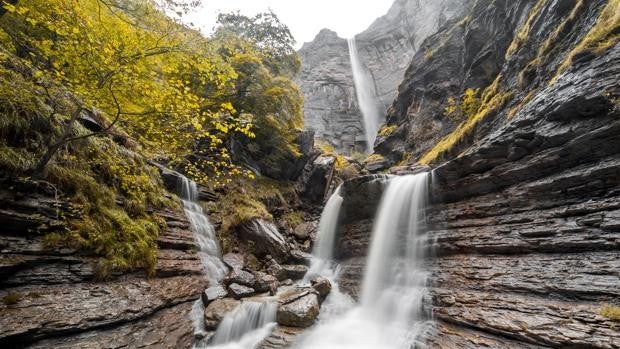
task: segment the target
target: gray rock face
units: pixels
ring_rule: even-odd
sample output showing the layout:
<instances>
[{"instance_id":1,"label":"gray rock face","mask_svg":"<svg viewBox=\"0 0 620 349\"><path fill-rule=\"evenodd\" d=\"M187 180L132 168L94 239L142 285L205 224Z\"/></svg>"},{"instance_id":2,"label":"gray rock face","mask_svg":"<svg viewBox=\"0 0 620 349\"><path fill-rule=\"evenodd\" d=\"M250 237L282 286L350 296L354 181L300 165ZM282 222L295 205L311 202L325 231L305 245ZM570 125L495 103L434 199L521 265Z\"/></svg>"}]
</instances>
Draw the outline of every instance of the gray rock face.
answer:
<instances>
[{"instance_id":1,"label":"gray rock face","mask_svg":"<svg viewBox=\"0 0 620 349\"><path fill-rule=\"evenodd\" d=\"M192 339L192 325L189 316L191 306L208 284L204 279L200 258L195 252L194 238L184 213L179 211L166 211L154 212L167 221L167 229L160 234L157 241L159 248L155 275L151 278L137 272L101 282L95 278L95 266L99 257L79 254L69 249L46 249L42 235L31 229L32 219L27 225L22 218L40 212L35 217L51 229L60 225L46 217L48 213L55 218L56 207L65 210L63 201L56 202L52 193L46 193L43 187L30 192L34 184L24 184L24 192L16 184L10 192L0 189L0 216L4 227L12 227L0 233L0 245L2 249L0 256L0 300L10 293L20 295L20 301L12 305L0 303L0 347L75 348L99 348L101 342L120 347L137 347L147 341L154 347L189 347Z\"/></svg>"},{"instance_id":2,"label":"gray rock face","mask_svg":"<svg viewBox=\"0 0 620 349\"><path fill-rule=\"evenodd\" d=\"M605 1L584 2L575 14L572 24L552 44L549 55L539 55L540 43L545 41L571 13L574 3L548 1L534 19L530 34L512 56L505 54L513 36L530 14L532 1L478 1L467 24L453 23L422 44L423 49L433 49L443 37L444 45L426 59L421 51L408 71L390 115L391 121L401 130L377 144L376 150L388 157L403 149L414 154L414 160L456 126L442 116L443 100L466 87L486 87L499 75L496 94L507 91L511 95L451 151L438 161L432 177L430 204L427 214L429 226L427 248L433 252L426 265L431 274L431 298L427 302L438 322L437 334L428 339L430 347L453 348L583 348L617 348L620 344L620 335L611 319L600 316L603 304L614 303L620 296L619 260L620 198L620 118L617 104L620 48L617 43L597 54L585 51L569 61L567 70L556 76L558 68L595 22ZM367 176L343 185L345 217L337 255L343 267L340 287L356 296L363 272L370 234L372 216L382 187L371 184ZM354 204L364 201L364 209L355 211ZM399 168L396 173L414 170Z\"/></svg>"},{"instance_id":3,"label":"gray rock face","mask_svg":"<svg viewBox=\"0 0 620 349\"><path fill-rule=\"evenodd\" d=\"M305 97L304 116L306 128L315 131L317 138L328 142L341 152L347 153L365 150L364 131L355 91L348 49L347 41L332 31L323 29L312 42L304 44L299 52L302 62L302 68L297 81ZM424 39L435 32L445 22L462 14L469 1L455 0L397 0L386 15L378 19L364 32L356 36L357 47L361 61L369 71L375 85L377 101L385 110L392 103L405 71Z\"/></svg>"},{"instance_id":4,"label":"gray rock face","mask_svg":"<svg viewBox=\"0 0 620 349\"><path fill-rule=\"evenodd\" d=\"M294 291L291 295L284 297L280 300L280 304L277 311L277 323L284 326L299 327L305 328L312 325L319 313L320 307L319 298L316 291L302 290L304 291Z\"/></svg>"}]
</instances>

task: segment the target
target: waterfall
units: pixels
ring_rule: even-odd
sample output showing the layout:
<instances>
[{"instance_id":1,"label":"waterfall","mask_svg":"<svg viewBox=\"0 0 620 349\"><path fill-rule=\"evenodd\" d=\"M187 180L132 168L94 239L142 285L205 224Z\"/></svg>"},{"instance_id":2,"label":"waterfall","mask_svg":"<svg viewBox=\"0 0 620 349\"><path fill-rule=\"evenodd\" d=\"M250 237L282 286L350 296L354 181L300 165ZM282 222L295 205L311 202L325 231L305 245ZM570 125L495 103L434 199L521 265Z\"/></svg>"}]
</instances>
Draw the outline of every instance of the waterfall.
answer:
<instances>
[{"instance_id":1,"label":"waterfall","mask_svg":"<svg viewBox=\"0 0 620 349\"><path fill-rule=\"evenodd\" d=\"M381 121L382 115L382 107L380 107L375 90L374 81L363 65L359 58L355 37L348 39L348 47L354 82L357 100L363 119L363 123L368 152L371 154Z\"/></svg>"},{"instance_id":2,"label":"waterfall","mask_svg":"<svg viewBox=\"0 0 620 349\"><path fill-rule=\"evenodd\" d=\"M180 193L184 208L185 213L189 221L197 243L199 247L199 254L204 268L205 274L211 284L217 284L227 273L228 269L222 261L219 246L214 228L198 202L198 193L197 184L184 176L179 176Z\"/></svg>"},{"instance_id":3,"label":"waterfall","mask_svg":"<svg viewBox=\"0 0 620 349\"><path fill-rule=\"evenodd\" d=\"M271 331L275 325L276 314L277 310L277 302L268 300L264 302L245 301L233 311L227 314L221 322L211 342L216 348L240 348L247 349L256 347Z\"/></svg>"},{"instance_id":4,"label":"waterfall","mask_svg":"<svg viewBox=\"0 0 620 349\"><path fill-rule=\"evenodd\" d=\"M313 259L305 278L307 282L309 278L318 275L326 276L331 279L334 273L332 269L332 263L338 225L338 221L343 200L341 193L341 186L338 186L327 202L321 214L318 230L317 240L312 252Z\"/></svg>"},{"instance_id":5,"label":"waterfall","mask_svg":"<svg viewBox=\"0 0 620 349\"><path fill-rule=\"evenodd\" d=\"M300 340L294 348L309 349L408 349L417 346L418 337L432 329L432 322L425 319L422 304L427 292L426 287L428 276L421 263L425 255L425 224L426 218L424 212L427 199L428 173L390 178L376 215L361 293L361 301L344 313L322 322Z\"/></svg>"},{"instance_id":6,"label":"waterfall","mask_svg":"<svg viewBox=\"0 0 620 349\"><path fill-rule=\"evenodd\" d=\"M183 202L185 213L190 223L190 227L193 233L199 248L198 252L203 266L205 275L209 281L209 284L217 284L227 273L228 269L220 258L220 251L215 232L215 230L198 202L198 193L197 184L184 176L180 175L178 180L179 194ZM194 328L194 335L202 335L206 332L204 324L202 303L199 298L194 304L190 314Z\"/></svg>"}]
</instances>

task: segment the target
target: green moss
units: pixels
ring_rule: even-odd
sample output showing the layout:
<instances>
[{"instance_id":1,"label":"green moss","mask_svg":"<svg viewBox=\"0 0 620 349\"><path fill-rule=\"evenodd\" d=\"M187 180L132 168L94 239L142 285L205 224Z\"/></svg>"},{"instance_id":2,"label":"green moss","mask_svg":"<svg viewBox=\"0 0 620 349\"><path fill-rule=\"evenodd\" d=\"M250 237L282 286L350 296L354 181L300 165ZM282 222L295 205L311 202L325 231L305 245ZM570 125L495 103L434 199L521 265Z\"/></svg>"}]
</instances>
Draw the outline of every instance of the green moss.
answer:
<instances>
[{"instance_id":1,"label":"green moss","mask_svg":"<svg viewBox=\"0 0 620 349\"><path fill-rule=\"evenodd\" d=\"M512 93L499 91L499 84L502 78L500 74L494 81L494 82L486 88L482 94L481 99L480 106L475 114L471 115L468 119L464 121L452 132L439 141L435 146L419 159L419 162L426 164L432 163L440 159L445 155L453 151L456 146L462 142L475 131L477 125L488 115L499 110L512 97Z\"/></svg>"},{"instance_id":2,"label":"green moss","mask_svg":"<svg viewBox=\"0 0 620 349\"><path fill-rule=\"evenodd\" d=\"M377 162L384 161L385 159L382 155L375 153L372 154L366 158L364 162L367 163Z\"/></svg>"},{"instance_id":3,"label":"green moss","mask_svg":"<svg viewBox=\"0 0 620 349\"><path fill-rule=\"evenodd\" d=\"M569 53L564 61L558 68L554 77L550 80L550 84L554 84L562 73L564 73L573 62L574 57L581 53L588 51L596 55L600 55L608 49L616 45L620 39L620 0L610 0L601 11L595 24L575 47Z\"/></svg>"},{"instance_id":4,"label":"green moss","mask_svg":"<svg viewBox=\"0 0 620 349\"><path fill-rule=\"evenodd\" d=\"M528 17L524 23L520 28L514 37L506 52L505 57L507 61L523 44L527 39L529 35L533 22L543 8L547 1L548 0L538 0L529 13Z\"/></svg>"},{"instance_id":5,"label":"green moss","mask_svg":"<svg viewBox=\"0 0 620 349\"><path fill-rule=\"evenodd\" d=\"M157 169L149 165L143 157L116 143L109 136L93 136L72 142L61 148L50 162L42 179L51 184L58 190L58 194L71 202L73 210L59 210L59 217L64 223L64 230L51 232L45 238L48 247L69 246L100 256L101 260L98 264L98 276L103 278L115 272L142 268L153 274L156 262L157 248L156 239L163 225L161 219L150 213L154 209L169 207L179 209L179 203L166 193ZM69 92L60 87L49 84L45 89L36 81L26 63L1 52L0 57L0 125L0 170L16 177L29 177L32 173L32 169L45 150L45 146L51 137L57 137L65 126L70 114L74 109ZM91 133L78 123L73 126L72 135L79 136Z\"/></svg>"},{"instance_id":6,"label":"green moss","mask_svg":"<svg viewBox=\"0 0 620 349\"><path fill-rule=\"evenodd\" d=\"M383 126L382 126L378 133L379 136L384 137L388 136L394 133L398 127L397 125L385 125Z\"/></svg>"},{"instance_id":7,"label":"green moss","mask_svg":"<svg viewBox=\"0 0 620 349\"><path fill-rule=\"evenodd\" d=\"M289 227L293 228L299 225L304 222L303 212L299 211L293 211L285 214L284 214L282 218L286 223Z\"/></svg>"},{"instance_id":8,"label":"green moss","mask_svg":"<svg viewBox=\"0 0 620 349\"><path fill-rule=\"evenodd\" d=\"M615 321L620 321L620 306L607 304L602 306L599 312L600 315Z\"/></svg>"},{"instance_id":9,"label":"green moss","mask_svg":"<svg viewBox=\"0 0 620 349\"><path fill-rule=\"evenodd\" d=\"M12 293L9 293L3 297L3 303L6 305L12 305L16 304L22 300L22 295L18 293L14 292L10 292Z\"/></svg>"}]
</instances>

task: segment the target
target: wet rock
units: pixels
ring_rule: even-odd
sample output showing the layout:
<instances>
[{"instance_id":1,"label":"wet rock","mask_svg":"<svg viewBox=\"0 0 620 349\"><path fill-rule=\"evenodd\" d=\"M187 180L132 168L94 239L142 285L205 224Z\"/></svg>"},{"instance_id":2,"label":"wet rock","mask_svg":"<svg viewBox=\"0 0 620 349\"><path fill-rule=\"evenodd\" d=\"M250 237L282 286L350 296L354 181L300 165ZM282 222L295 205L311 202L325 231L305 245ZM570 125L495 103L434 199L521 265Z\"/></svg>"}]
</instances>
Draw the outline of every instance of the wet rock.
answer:
<instances>
[{"instance_id":1,"label":"wet rock","mask_svg":"<svg viewBox=\"0 0 620 349\"><path fill-rule=\"evenodd\" d=\"M258 256L264 256L268 254L274 257L276 260L283 261L288 258L289 250L289 245L273 223L260 219L255 219L239 227L239 232L240 238L253 242L254 253Z\"/></svg>"},{"instance_id":2,"label":"wet rock","mask_svg":"<svg viewBox=\"0 0 620 349\"><path fill-rule=\"evenodd\" d=\"M219 324L226 314L235 309L241 304L241 301L235 299L227 298L222 298L224 299L219 299L212 302L205 308L204 315L205 326L207 330L215 330Z\"/></svg>"},{"instance_id":3,"label":"wet rock","mask_svg":"<svg viewBox=\"0 0 620 349\"><path fill-rule=\"evenodd\" d=\"M298 239L302 241L304 241L310 238L316 231L318 226L318 222L314 221L310 221L312 222L306 222L302 223L296 227L295 227L293 231L293 235Z\"/></svg>"},{"instance_id":4,"label":"wet rock","mask_svg":"<svg viewBox=\"0 0 620 349\"><path fill-rule=\"evenodd\" d=\"M330 292L332 287L330 281L326 278L319 276L314 278L311 281L311 285L318 293L321 299L321 300L325 299Z\"/></svg>"},{"instance_id":5,"label":"wet rock","mask_svg":"<svg viewBox=\"0 0 620 349\"><path fill-rule=\"evenodd\" d=\"M255 294L255 290L253 288L241 285L236 283L233 283L228 286L228 289L230 293L233 298L238 299L249 297Z\"/></svg>"},{"instance_id":6,"label":"wet rock","mask_svg":"<svg viewBox=\"0 0 620 349\"><path fill-rule=\"evenodd\" d=\"M320 307L318 294L314 291L303 290L305 291L297 291L289 295L284 296L281 300L277 312L277 320L278 324L285 326L300 327L304 328L312 325L319 313Z\"/></svg>"},{"instance_id":7,"label":"wet rock","mask_svg":"<svg viewBox=\"0 0 620 349\"><path fill-rule=\"evenodd\" d=\"M227 266L233 270L240 270L244 269L245 264L243 255L238 253L226 253L222 258L224 262Z\"/></svg>"},{"instance_id":8,"label":"wet rock","mask_svg":"<svg viewBox=\"0 0 620 349\"><path fill-rule=\"evenodd\" d=\"M203 291L202 295L201 293L201 298L203 306L206 307L212 302L218 299L221 299L227 297L228 293L228 291L222 286L218 285L216 286L210 287Z\"/></svg>"},{"instance_id":9,"label":"wet rock","mask_svg":"<svg viewBox=\"0 0 620 349\"><path fill-rule=\"evenodd\" d=\"M310 265L312 259L312 255L306 252L305 252L298 250L292 250L290 254L290 261L308 266Z\"/></svg>"},{"instance_id":10,"label":"wet rock","mask_svg":"<svg viewBox=\"0 0 620 349\"><path fill-rule=\"evenodd\" d=\"M251 273L247 271L243 270L234 270L228 274L224 280L224 283L228 285L235 283L246 286L251 287L256 283L255 276Z\"/></svg>"},{"instance_id":11,"label":"wet rock","mask_svg":"<svg viewBox=\"0 0 620 349\"><path fill-rule=\"evenodd\" d=\"M298 280L302 279L308 270L308 267L305 265L283 265L282 267L286 273L286 277L291 279L294 280Z\"/></svg>"},{"instance_id":12,"label":"wet rock","mask_svg":"<svg viewBox=\"0 0 620 349\"><path fill-rule=\"evenodd\" d=\"M279 282L277 278L273 276L263 272L256 272L254 273L256 280L256 284L255 282L254 289L258 292L268 292L269 290L270 295L274 295L277 291L278 285L279 287Z\"/></svg>"},{"instance_id":13,"label":"wet rock","mask_svg":"<svg viewBox=\"0 0 620 349\"><path fill-rule=\"evenodd\" d=\"M302 175L297 184L297 188L303 197L310 202L318 204L322 203L325 200L331 184L335 168L336 157L332 156L320 155L313 161L307 164Z\"/></svg>"},{"instance_id":14,"label":"wet rock","mask_svg":"<svg viewBox=\"0 0 620 349\"><path fill-rule=\"evenodd\" d=\"M267 261L267 265L268 264L266 269L267 273L275 277L277 280L281 281L287 278L289 276L288 275L286 271L276 260L272 259Z\"/></svg>"}]
</instances>

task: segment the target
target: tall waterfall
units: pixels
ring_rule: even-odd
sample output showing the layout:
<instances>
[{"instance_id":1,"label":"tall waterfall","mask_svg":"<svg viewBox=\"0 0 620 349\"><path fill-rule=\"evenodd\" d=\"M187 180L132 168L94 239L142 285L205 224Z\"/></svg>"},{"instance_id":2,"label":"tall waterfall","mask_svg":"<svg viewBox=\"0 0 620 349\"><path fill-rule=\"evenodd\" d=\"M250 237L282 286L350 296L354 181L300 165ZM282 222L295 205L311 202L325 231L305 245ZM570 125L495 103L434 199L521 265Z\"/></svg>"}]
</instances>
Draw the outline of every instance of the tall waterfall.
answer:
<instances>
[{"instance_id":1,"label":"tall waterfall","mask_svg":"<svg viewBox=\"0 0 620 349\"><path fill-rule=\"evenodd\" d=\"M363 123L368 153L372 152L382 118L382 109L376 96L376 89L372 78L365 68L359 58L355 37L348 39L348 46L357 99L363 118Z\"/></svg>"},{"instance_id":2,"label":"tall waterfall","mask_svg":"<svg viewBox=\"0 0 620 349\"><path fill-rule=\"evenodd\" d=\"M361 301L343 314L322 322L302 339L295 348L312 349L408 349L415 346L419 336L432 328L432 323L426 319L422 310L422 301L426 294L427 273L422 267L421 261L425 256L425 217L424 213L427 197L428 175L424 174L390 178L381 200L374 224L361 295Z\"/></svg>"}]
</instances>

